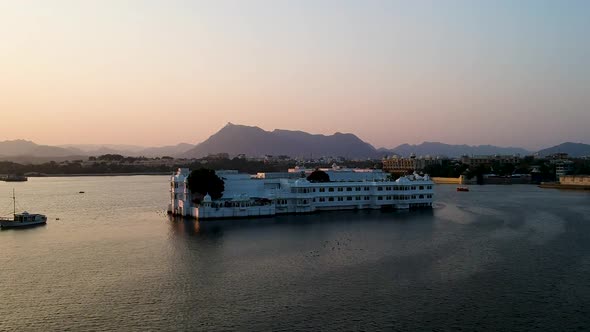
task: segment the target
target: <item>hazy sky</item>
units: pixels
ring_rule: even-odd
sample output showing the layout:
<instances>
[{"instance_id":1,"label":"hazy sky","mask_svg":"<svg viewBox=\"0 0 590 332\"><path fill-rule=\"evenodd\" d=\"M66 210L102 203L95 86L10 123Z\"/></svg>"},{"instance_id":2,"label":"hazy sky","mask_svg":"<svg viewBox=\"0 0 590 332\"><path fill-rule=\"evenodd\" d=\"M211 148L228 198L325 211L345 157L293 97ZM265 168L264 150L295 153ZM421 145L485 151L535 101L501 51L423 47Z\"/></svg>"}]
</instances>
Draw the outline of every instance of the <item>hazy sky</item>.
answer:
<instances>
[{"instance_id":1,"label":"hazy sky","mask_svg":"<svg viewBox=\"0 0 590 332\"><path fill-rule=\"evenodd\" d=\"M425 140L452 143L509 145L536 148L568 141L590 143L590 1L498 1L360 1L279 1L224 1L26 0L0 0L0 140L23 138L46 144L85 143L118 143L156 145L201 142L228 122L258 126L269 131L276 128L303 130L316 133L352 132L378 147L392 147L402 143L419 143Z\"/></svg>"}]
</instances>

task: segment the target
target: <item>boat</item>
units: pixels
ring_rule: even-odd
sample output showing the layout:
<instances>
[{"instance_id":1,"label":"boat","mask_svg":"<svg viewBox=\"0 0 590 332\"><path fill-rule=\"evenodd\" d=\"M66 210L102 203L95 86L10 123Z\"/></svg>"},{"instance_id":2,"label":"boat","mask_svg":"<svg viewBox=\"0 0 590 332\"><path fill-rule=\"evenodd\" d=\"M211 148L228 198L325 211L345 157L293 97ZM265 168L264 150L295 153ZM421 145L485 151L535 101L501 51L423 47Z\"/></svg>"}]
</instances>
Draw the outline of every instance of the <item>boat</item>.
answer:
<instances>
[{"instance_id":1,"label":"boat","mask_svg":"<svg viewBox=\"0 0 590 332\"><path fill-rule=\"evenodd\" d=\"M13 191L13 209L14 207L13 215L13 219L7 218L0 218L0 228L21 228L34 226L39 225L46 224L47 218L45 215L39 214L35 214L29 213L25 211L22 213L16 213L16 200L14 190Z\"/></svg>"},{"instance_id":2,"label":"boat","mask_svg":"<svg viewBox=\"0 0 590 332\"><path fill-rule=\"evenodd\" d=\"M469 188L467 187L458 187L455 189L459 192L468 192L469 190Z\"/></svg>"},{"instance_id":3,"label":"boat","mask_svg":"<svg viewBox=\"0 0 590 332\"><path fill-rule=\"evenodd\" d=\"M9 174L9 175L2 176L1 175L0 180L7 182L21 182L28 181L28 179L26 176L13 174Z\"/></svg>"}]
</instances>

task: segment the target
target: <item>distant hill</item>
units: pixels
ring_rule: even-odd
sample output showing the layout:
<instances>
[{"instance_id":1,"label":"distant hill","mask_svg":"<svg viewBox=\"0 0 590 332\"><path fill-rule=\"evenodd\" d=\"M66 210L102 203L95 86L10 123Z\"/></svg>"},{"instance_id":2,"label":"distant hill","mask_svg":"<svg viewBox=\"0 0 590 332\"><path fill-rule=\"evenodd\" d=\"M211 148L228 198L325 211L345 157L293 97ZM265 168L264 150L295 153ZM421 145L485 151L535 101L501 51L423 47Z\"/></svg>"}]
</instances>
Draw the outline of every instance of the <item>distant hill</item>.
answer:
<instances>
[{"instance_id":1,"label":"distant hill","mask_svg":"<svg viewBox=\"0 0 590 332\"><path fill-rule=\"evenodd\" d=\"M424 142L418 145L402 144L390 150L382 149L378 150L382 153L387 151L402 156L408 156L413 153L418 156L426 156L424 155L436 156L459 157L463 155L491 155L495 154L508 155L513 155L518 154L524 156L532 153L532 152L522 148L512 147L501 147L489 145L479 145L475 146L465 145L453 145L437 142Z\"/></svg>"},{"instance_id":2,"label":"distant hill","mask_svg":"<svg viewBox=\"0 0 590 332\"><path fill-rule=\"evenodd\" d=\"M88 153L93 153L96 151L104 150L107 151L120 151L135 152L140 151L147 148L144 146L133 145L123 144L65 144L58 147L69 148L73 148Z\"/></svg>"},{"instance_id":3,"label":"distant hill","mask_svg":"<svg viewBox=\"0 0 590 332\"><path fill-rule=\"evenodd\" d=\"M118 154L126 156L160 157L165 156L177 157L190 149L194 147L194 145L182 143L176 145L157 147L144 147L131 145L95 144L74 144L58 146L39 145L31 141L23 140L9 140L7 141L0 141L0 161L11 161L23 163L39 163L51 161L57 161L87 159L88 156L97 156L107 154Z\"/></svg>"},{"instance_id":4,"label":"distant hill","mask_svg":"<svg viewBox=\"0 0 590 332\"><path fill-rule=\"evenodd\" d=\"M147 148L143 146L130 145L116 144L68 144L67 145L63 145L59 146L61 147L69 149L76 149L82 151L83 154L91 156L95 156L107 154L118 154L126 156L136 156L138 152Z\"/></svg>"},{"instance_id":5,"label":"distant hill","mask_svg":"<svg viewBox=\"0 0 590 332\"><path fill-rule=\"evenodd\" d=\"M230 123L216 133L184 154L185 157L198 158L217 153L227 153L231 155L245 154L249 156L280 155L286 155L294 157L342 156L348 158L367 158L374 157L378 154L376 149L371 145L363 141L353 134L336 133L332 135L315 135L300 131L278 130L266 131L258 127L235 125Z\"/></svg>"},{"instance_id":6,"label":"distant hill","mask_svg":"<svg viewBox=\"0 0 590 332\"><path fill-rule=\"evenodd\" d=\"M137 152L137 155L141 156L150 157L159 157L166 156L175 157L180 156L184 154L191 149L196 146L191 144L185 143L180 143L176 145L157 147L153 147L144 149Z\"/></svg>"},{"instance_id":7,"label":"distant hill","mask_svg":"<svg viewBox=\"0 0 590 332\"><path fill-rule=\"evenodd\" d=\"M94 156L109 154L121 154L119 155L138 157L136 156L153 157L170 156L175 157L180 155L194 147L194 145L186 143L179 143L181 144L158 147L150 147L131 145L107 144L76 144L62 145L61 147L72 149L73 148L83 151L84 154Z\"/></svg>"},{"instance_id":8,"label":"distant hill","mask_svg":"<svg viewBox=\"0 0 590 332\"><path fill-rule=\"evenodd\" d=\"M590 145L581 143L566 142L561 144L548 148L538 151L539 156L545 156L556 153L568 153L569 156L574 157L590 156Z\"/></svg>"},{"instance_id":9,"label":"distant hill","mask_svg":"<svg viewBox=\"0 0 590 332\"><path fill-rule=\"evenodd\" d=\"M25 140L10 140L0 142L0 156L3 157L32 156L41 158L50 157L63 157L75 155L79 156L85 154L81 151L73 148L66 148L44 145L39 145L33 142Z\"/></svg>"},{"instance_id":10,"label":"distant hill","mask_svg":"<svg viewBox=\"0 0 590 332\"><path fill-rule=\"evenodd\" d=\"M365 158L379 158L393 154L408 156L413 153L418 156L437 156L458 157L462 155L491 155L495 154L510 155L518 154L522 156L533 154L531 151L517 147L501 147L489 145L453 145L437 142L425 142L415 145L403 144L391 149L382 148L376 149L370 144L363 141L353 134L345 133L336 133L332 135L319 135L298 131L282 130L266 131L258 127L235 125L230 123L201 143L196 145L185 143L159 147L145 147L129 145L96 144L55 146L41 145L25 140L16 140L0 141L0 160L36 163L50 161L85 159L89 156L96 156L106 154L120 154L126 156L160 157L164 156L194 158L204 157L210 154L227 153L231 156L242 154L249 156L282 155L305 158L327 156L364 159ZM561 152L567 153L573 157L590 156L590 144L566 142L559 145L538 151L540 156Z\"/></svg>"}]
</instances>

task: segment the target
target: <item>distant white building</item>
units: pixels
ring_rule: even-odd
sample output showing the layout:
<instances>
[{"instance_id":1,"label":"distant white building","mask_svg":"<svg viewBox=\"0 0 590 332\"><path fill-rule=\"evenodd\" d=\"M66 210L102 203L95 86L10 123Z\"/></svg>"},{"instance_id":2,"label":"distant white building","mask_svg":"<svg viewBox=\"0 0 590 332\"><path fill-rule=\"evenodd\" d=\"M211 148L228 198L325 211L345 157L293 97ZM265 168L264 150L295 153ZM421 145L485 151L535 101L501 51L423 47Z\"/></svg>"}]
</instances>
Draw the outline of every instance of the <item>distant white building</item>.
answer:
<instances>
[{"instance_id":1,"label":"distant white building","mask_svg":"<svg viewBox=\"0 0 590 332\"><path fill-rule=\"evenodd\" d=\"M477 155L469 156L465 155L461 157L461 162L471 167L477 167L481 165L492 165L496 163L501 165L508 164L518 165L520 163L521 159L519 155Z\"/></svg>"},{"instance_id":2,"label":"distant white building","mask_svg":"<svg viewBox=\"0 0 590 332\"><path fill-rule=\"evenodd\" d=\"M548 156L550 164L554 165L557 179L560 180L564 176L571 174L574 169L574 161L570 160L567 153L556 153Z\"/></svg>"},{"instance_id":3,"label":"distant white building","mask_svg":"<svg viewBox=\"0 0 590 332\"><path fill-rule=\"evenodd\" d=\"M396 174L406 174L413 171L420 171L424 170L427 166L436 165L442 165L442 159L438 157L424 156L416 157L413 153L409 158L405 158L394 155L388 158L384 158L382 161L384 171Z\"/></svg>"},{"instance_id":4,"label":"distant white building","mask_svg":"<svg viewBox=\"0 0 590 332\"><path fill-rule=\"evenodd\" d=\"M322 169L330 176L330 182L309 182L304 178L314 170L295 167L286 172L260 173L253 175L239 173L235 171L216 171L217 175L224 180L225 189L221 198L213 201L207 194L199 205L194 202L186 181L190 172L188 168L181 168L171 177L170 188L170 203L167 211L174 215L192 217L200 219L269 216L277 214L298 213L308 213L325 210L366 209L406 209L432 206L434 184L428 175L422 177L416 174L402 177L394 181L388 180L388 174L380 170L364 169L343 169L336 167L329 169Z\"/></svg>"}]
</instances>

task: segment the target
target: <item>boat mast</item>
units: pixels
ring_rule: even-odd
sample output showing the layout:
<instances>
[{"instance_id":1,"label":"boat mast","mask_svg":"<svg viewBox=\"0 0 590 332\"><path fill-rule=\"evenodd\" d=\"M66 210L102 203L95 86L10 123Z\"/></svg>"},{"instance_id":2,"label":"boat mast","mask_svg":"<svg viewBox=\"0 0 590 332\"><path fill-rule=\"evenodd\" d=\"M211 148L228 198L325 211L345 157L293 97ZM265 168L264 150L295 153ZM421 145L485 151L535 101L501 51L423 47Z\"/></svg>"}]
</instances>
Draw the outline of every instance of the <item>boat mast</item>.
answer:
<instances>
[{"instance_id":1,"label":"boat mast","mask_svg":"<svg viewBox=\"0 0 590 332\"><path fill-rule=\"evenodd\" d=\"M13 188L13 214L16 215L16 208L15 193L15 189Z\"/></svg>"}]
</instances>

